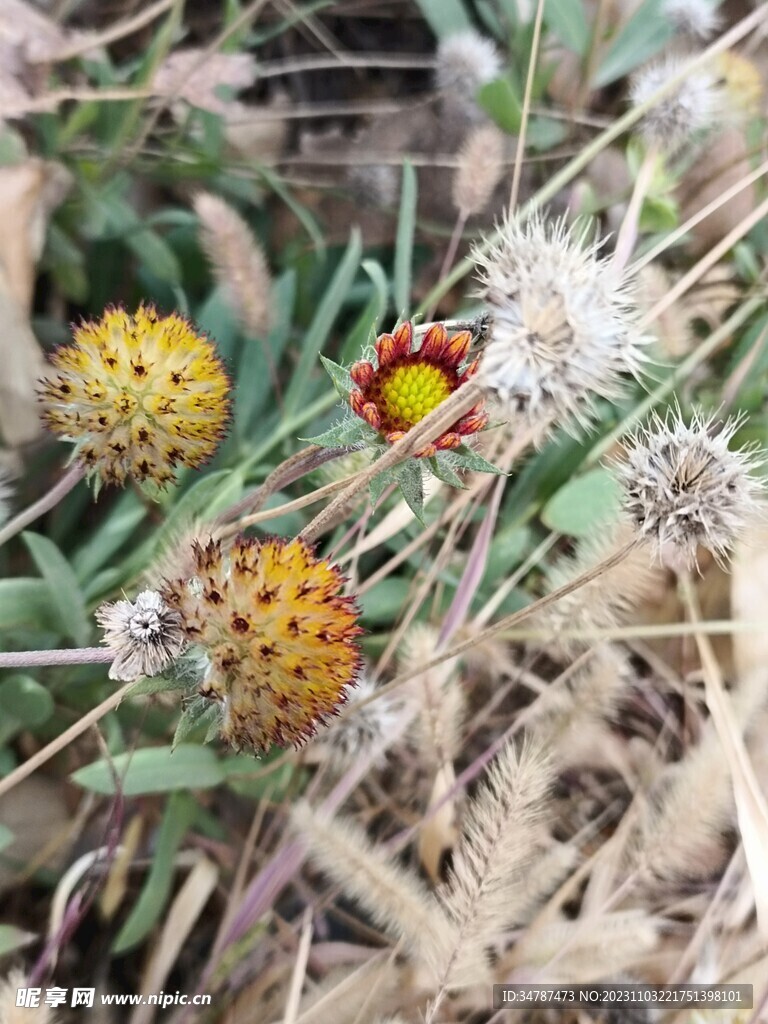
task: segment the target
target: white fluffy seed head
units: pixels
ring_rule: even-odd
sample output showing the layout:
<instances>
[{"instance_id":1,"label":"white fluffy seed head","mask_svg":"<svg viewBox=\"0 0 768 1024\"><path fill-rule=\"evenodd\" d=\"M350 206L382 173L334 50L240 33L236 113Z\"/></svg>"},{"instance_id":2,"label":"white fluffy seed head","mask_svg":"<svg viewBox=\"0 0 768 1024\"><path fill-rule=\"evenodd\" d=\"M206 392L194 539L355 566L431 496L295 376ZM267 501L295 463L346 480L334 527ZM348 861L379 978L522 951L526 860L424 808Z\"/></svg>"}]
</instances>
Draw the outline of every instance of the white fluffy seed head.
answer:
<instances>
[{"instance_id":1,"label":"white fluffy seed head","mask_svg":"<svg viewBox=\"0 0 768 1024\"><path fill-rule=\"evenodd\" d=\"M676 30L682 34L704 40L710 37L720 25L721 20L716 3L711 0L664 0L663 13Z\"/></svg>"},{"instance_id":2,"label":"white fluffy seed head","mask_svg":"<svg viewBox=\"0 0 768 1024\"><path fill-rule=\"evenodd\" d=\"M109 678L121 681L132 681L142 676L155 677L173 662L183 650L185 643L180 614L169 607L158 592L147 589L138 595L134 602L126 600L103 604L96 611L96 619L104 631L103 642L116 656L110 668Z\"/></svg>"},{"instance_id":3,"label":"white fluffy seed head","mask_svg":"<svg viewBox=\"0 0 768 1024\"><path fill-rule=\"evenodd\" d=\"M599 244L585 245L584 233L575 234L561 221L547 222L537 215L521 225L508 218L502 225L498 240L485 251L476 248L474 257L482 284L481 294L492 317L490 336L481 363L478 380L512 418L523 414L531 427L556 422L568 429L588 427L596 414L595 400L602 398L614 400L622 393L622 374L639 374L645 340L638 327L638 313L625 280L613 271L609 262L598 256Z\"/></svg>"},{"instance_id":4,"label":"white fluffy seed head","mask_svg":"<svg viewBox=\"0 0 768 1024\"><path fill-rule=\"evenodd\" d=\"M493 42L471 29L450 35L440 42L437 50L436 85L440 91L452 93L466 101L473 102L479 87L499 76L502 66L501 58Z\"/></svg>"},{"instance_id":5,"label":"white fluffy seed head","mask_svg":"<svg viewBox=\"0 0 768 1024\"><path fill-rule=\"evenodd\" d=\"M364 675L354 688L350 688L348 693L349 703L342 718L329 724L317 737L317 743L325 750L329 762L338 773L342 773L354 764L362 756L377 752L372 763L382 765L386 752L404 733L409 716L403 702L393 695L385 694L356 709L354 705L376 695L377 687L368 675Z\"/></svg>"},{"instance_id":6,"label":"white fluffy seed head","mask_svg":"<svg viewBox=\"0 0 768 1024\"><path fill-rule=\"evenodd\" d=\"M759 482L751 472L765 461L751 449L731 450L728 445L742 420L733 419L720 423L697 412L687 426L677 409L663 420L655 414L649 426L631 436L626 460L617 467L624 490L624 508L642 537L650 541L659 561L675 569L696 567L698 547L707 548L721 564L727 557L737 538L758 512Z\"/></svg>"},{"instance_id":7,"label":"white fluffy seed head","mask_svg":"<svg viewBox=\"0 0 768 1024\"><path fill-rule=\"evenodd\" d=\"M706 69L699 69L685 75L678 85L646 112L641 122L641 131L648 141L657 144L663 151L674 152L685 144L717 127L723 118L724 97L722 88L718 86L716 75ZM671 53L647 65L633 77L630 90L631 101L636 107L644 104L660 88L681 72L685 59L677 54Z\"/></svg>"}]
</instances>

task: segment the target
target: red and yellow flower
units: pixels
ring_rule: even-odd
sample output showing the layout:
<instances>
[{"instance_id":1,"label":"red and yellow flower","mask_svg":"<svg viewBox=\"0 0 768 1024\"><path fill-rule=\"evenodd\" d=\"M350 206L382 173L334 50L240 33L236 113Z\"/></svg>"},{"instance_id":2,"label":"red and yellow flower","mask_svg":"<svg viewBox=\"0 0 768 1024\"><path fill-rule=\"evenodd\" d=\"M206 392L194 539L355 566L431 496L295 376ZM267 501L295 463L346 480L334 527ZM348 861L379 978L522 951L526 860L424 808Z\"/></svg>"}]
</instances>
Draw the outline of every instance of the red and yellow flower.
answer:
<instances>
[{"instance_id":1,"label":"red and yellow flower","mask_svg":"<svg viewBox=\"0 0 768 1024\"><path fill-rule=\"evenodd\" d=\"M349 397L352 410L390 443L395 443L477 372L478 360L474 360L464 370L459 369L467 357L472 337L470 331L462 331L450 337L443 324L434 324L426 331L420 347L413 352L413 328L411 322L405 322L393 333L380 335L375 344L377 365L367 361L356 362L349 371L355 387ZM487 425L488 417L479 403L453 424L433 442L416 453L417 457L433 457L438 451L458 448L466 437L481 430Z\"/></svg>"}]
</instances>

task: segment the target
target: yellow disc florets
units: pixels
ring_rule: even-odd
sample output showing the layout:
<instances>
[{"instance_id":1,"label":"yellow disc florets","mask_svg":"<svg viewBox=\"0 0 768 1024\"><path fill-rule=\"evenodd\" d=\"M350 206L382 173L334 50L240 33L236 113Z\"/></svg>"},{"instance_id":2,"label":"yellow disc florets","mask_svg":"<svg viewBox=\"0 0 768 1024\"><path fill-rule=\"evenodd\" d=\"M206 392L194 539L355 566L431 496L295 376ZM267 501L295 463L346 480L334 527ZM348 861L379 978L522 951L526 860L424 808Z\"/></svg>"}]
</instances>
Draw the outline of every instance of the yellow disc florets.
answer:
<instances>
[{"instance_id":1,"label":"yellow disc florets","mask_svg":"<svg viewBox=\"0 0 768 1024\"><path fill-rule=\"evenodd\" d=\"M212 342L196 333L191 324L180 315L159 316L153 306L141 306L133 316L122 309L110 309L100 321L86 322L74 330L74 344L57 349L52 358L54 371L42 383L40 397L44 405L43 421L60 437L77 443L75 459L106 482L122 485L127 477L162 485L173 479L173 468L182 465L197 467L212 455L224 432L229 412L229 381Z\"/></svg>"},{"instance_id":2,"label":"yellow disc florets","mask_svg":"<svg viewBox=\"0 0 768 1024\"><path fill-rule=\"evenodd\" d=\"M232 746L262 752L274 745L299 744L314 734L317 725L336 712L346 699L348 686L354 684L359 670L357 611L354 598L340 594L344 580L337 567L316 557L302 540L269 539L262 542L240 537L226 555L218 542L210 541L205 547L195 544L196 577L191 581L178 580L168 583L163 594L170 605L178 610L188 640L205 648L211 668L200 689L201 695L222 703L222 735Z\"/></svg>"},{"instance_id":3,"label":"yellow disc florets","mask_svg":"<svg viewBox=\"0 0 768 1024\"><path fill-rule=\"evenodd\" d=\"M394 420L400 419L410 426L415 425L449 396L452 390L451 383L444 372L438 367L427 364L415 364L398 366L389 378L383 380L381 384L381 397L388 416Z\"/></svg>"}]
</instances>

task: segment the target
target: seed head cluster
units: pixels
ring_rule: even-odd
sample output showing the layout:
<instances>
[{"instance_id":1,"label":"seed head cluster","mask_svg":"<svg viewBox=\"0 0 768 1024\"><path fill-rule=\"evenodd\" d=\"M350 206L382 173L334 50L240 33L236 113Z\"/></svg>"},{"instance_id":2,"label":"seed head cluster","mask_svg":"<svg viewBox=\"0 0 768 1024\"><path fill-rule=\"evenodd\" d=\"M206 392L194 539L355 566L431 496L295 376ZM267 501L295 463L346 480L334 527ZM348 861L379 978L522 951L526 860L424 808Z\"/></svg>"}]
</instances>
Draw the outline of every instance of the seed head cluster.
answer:
<instances>
[{"instance_id":1,"label":"seed head cluster","mask_svg":"<svg viewBox=\"0 0 768 1024\"><path fill-rule=\"evenodd\" d=\"M139 482L150 481L161 486L172 480L177 466L199 467L213 454L226 428L229 411L229 380L210 340L197 334L190 323L180 315L160 316L152 305L142 306L132 316L122 308L108 310L99 321L82 323L74 332L74 343L57 349L52 358L53 372L41 382L40 397L44 407L43 419L55 434L76 444L74 459L104 482L122 486L128 476Z\"/></svg>"},{"instance_id":2,"label":"seed head cluster","mask_svg":"<svg viewBox=\"0 0 768 1024\"><path fill-rule=\"evenodd\" d=\"M168 606L159 593L146 589L138 595L134 602L126 600L103 604L96 612L96 619L104 630L103 643L115 653L115 659L109 670L109 678L121 681L133 681L143 676L151 677L159 674L179 656L186 643L179 613Z\"/></svg>"},{"instance_id":3,"label":"seed head cluster","mask_svg":"<svg viewBox=\"0 0 768 1024\"><path fill-rule=\"evenodd\" d=\"M490 336L481 363L478 380L498 399L508 415L523 414L533 426L555 421L569 429L588 426L595 414L595 399L615 399L622 392L622 374L638 374L644 341L637 325L638 314L624 281L613 272L608 262L598 256L599 245L583 246L584 236L574 235L561 220L549 224L536 216L521 225L508 218L492 246L475 250L474 257L482 284L482 293L492 318Z\"/></svg>"},{"instance_id":4,"label":"seed head cluster","mask_svg":"<svg viewBox=\"0 0 768 1024\"><path fill-rule=\"evenodd\" d=\"M383 764L386 749L403 734L407 720L406 710L402 702L387 694L363 704L359 709L352 708L340 719L333 722L317 737L337 772L342 772L350 767L361 757L377 752L374 763ZM351 696L357 703L376 697L377 685L368 675L363 675Z\"/></svg>"},{"instance_id":5,"label":"seed head cluster","mask_svg":"<svg viewBox=\"0 0 768 1024\"><path fill-rule=\"evenodd\" d=\"M491 40L472 30L466 30L446 36L440 43L437 51L436 82L438 89L468 103L473 103L478 89L498 76L501 72L502 64L498 50Z\"/></svg>"},{"instance_id":6,"label":"seed head cluster","mask_svg":"<svg viewBox=\"0 0 768 1024\"><path fill-rule=\"evenodd\" d=\"M736 418L721 424L696 412L688 426L678 411L664 420L655 415L648 428L631 436L626 459L619 467L619 475L624 487L624 507L640 534L651 543L659 561L673 568L689 568L696 565L698 547L706 547L719 562L725 559L740 534L756 513L756 497L760 484L750 472L762 462L750 449L732 450L728 446L741 421Z\"/></svg>"},{"instance_id":7,"label":"seed head cluster","mask_svg":"<svg viewBox=\"0 0 768 1024\"><path fill-rule=\"evenodd\" d=\"M687 73L675 87L646 112L641 122L641 131L648 141L657 144L664 152L675 152L685 144L715 128L723 117L723 94L714 74L705 68ZM671 53L645 66L632 78L630 94L632 103L636 106L644 104L655 92L681 72L685 59L675 53Z\"/></svg>"},{"instance_id":8,"label":"seed head cluster","mask_svg":"<svg viewBox=\"0 0 768 1024\"><path fill-rule=\"evenodd\" d=\"M262 541L240 537L228 552L216 541L194 545L195 578L168 581L163 597L179 612L186 638L206 651L211 667L199 693L222 704L222 737L235 748L261 753L274 746L299 745L312 736L317 726L339 710L356 681L360 665L356 599L340 594L344 579L337 567L317 558L302 540L269 539Z\"/></svg>"}]
</instances>

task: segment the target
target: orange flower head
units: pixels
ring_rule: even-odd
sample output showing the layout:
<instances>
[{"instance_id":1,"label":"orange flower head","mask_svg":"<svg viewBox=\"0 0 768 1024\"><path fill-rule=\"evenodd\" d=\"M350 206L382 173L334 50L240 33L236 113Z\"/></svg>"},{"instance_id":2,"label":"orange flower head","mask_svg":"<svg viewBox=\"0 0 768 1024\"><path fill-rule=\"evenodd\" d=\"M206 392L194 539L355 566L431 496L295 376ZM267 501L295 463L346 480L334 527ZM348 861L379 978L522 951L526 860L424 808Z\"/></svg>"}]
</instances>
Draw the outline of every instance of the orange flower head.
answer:
<instances>
[{"instance_id":1,"label":"orange flower head","mask_svg":"<svg viewBox=\"0 0 768 1024\"><path fill-rule=\"evenodd\" d=\"M471 332L462 331L450 337L443 324L434 324L426 332L419 348L413 352L413 328L411 322L405 322L392 334L382 334L375 343L377 365L367 361L358 362L351 367L350 374L355 387L350 394L350 403L353 411L389 442L393 444L443 402L477 371L477 360L461 371L460 367L467 357L471 341ZM420 457L434 456L437 451L455 449L461 445L464 437L483 429L489 420L479 404L458 420L432 443L416 454Z\"/></svg>"},{"instance_id":2,"label":"orange flower head","mask_svg":"<svg viewBox=\"0 0 768 1024\"><path fill-rule=\"evenodd\" d=\"M123 485L128 475L139 482L150 481L162 486L173 479L176 466L198 467L213 454L226 428L229 412L229 380L212 342L197 333L187 320L176 314L163 317L151 306L141 306L133 316L122 309L108 309L100 321L85 322L75 329L73 344L60 347L52 357L53 372L41 382L40 398L44 405L43 420L59 437L76 442L75 459L105 482Z\"/></svg>"},{"instance_id":3,"label":"orange flower head","mask_svg":"<svg viewBox=\"0 0 768 1024\"><path fill-rule=\"evenodd\" d=\"M199 693L222 704L221 734L235 748L264 753L273 745L300 745L314 734L317 726L339 711L347 696L347 688L356 682L361 660L357 638L361 632L355 598L340 594L344 579L337 567L317 557L303 540L274 538L261 541L240 537L226 554L218 541L193 545L197 573L193 579L169 581L163 590L166 601L178 610L187 639L205 649L211 665Z\"/></svg>"}]
</instances>

